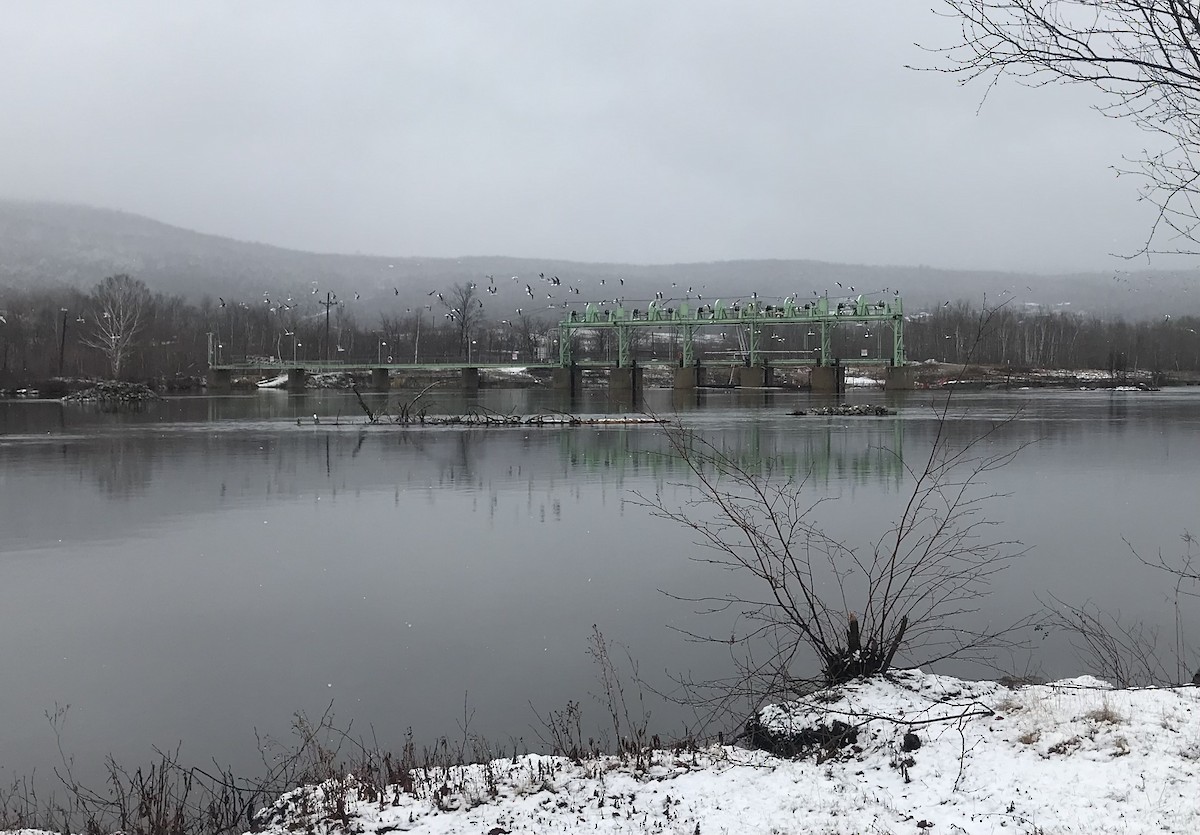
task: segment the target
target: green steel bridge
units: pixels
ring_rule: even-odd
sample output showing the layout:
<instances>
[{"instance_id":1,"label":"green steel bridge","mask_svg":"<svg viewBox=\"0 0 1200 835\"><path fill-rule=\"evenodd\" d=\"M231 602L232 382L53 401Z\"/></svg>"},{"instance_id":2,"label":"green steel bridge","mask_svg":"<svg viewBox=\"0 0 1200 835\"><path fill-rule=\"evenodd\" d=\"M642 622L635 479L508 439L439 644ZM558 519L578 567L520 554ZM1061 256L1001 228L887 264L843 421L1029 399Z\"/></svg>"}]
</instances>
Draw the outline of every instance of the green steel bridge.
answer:
<instances>
[{"instance_id":1,"label":"green steel bridge","mask_svg":"<svg viewBox=\"0 0 1200 835\"><path fill-rule=\"evenodd\" d=\"M316 360L299 358L249 359L221 362L210 334L209 351L209 383L228 384L232 373L271 372L293 375L301 386L304 375L338 371L371 372L375 382L385 387L390 372L461 372L467 388L477 384L480 370L521 368L552 371L559 387L575 389L580 369L609 369L616 387L640 388L640 369L648 367L668 367L687 372L676 377L676 388L691 388L701 383L695 336L706 327L738 328L745 334L744 349L734 357L704 357L703 368L742 368L754 371L745 377L742 385L767 385L767 367L812 366L814 388L838 391L844 367L831 348L833 330L843 324L888 325L892 333L890 356L846 358L855 365L877 364L889 366L889 385L895 375L899 387L907 388L902 372L906 363L903 336L903 301L898 297L876 302L858 298L832 303L826 295L802 303L789 298L772 305L756 299L728 304L719 300L693 309L685 302L675 307L652 300L645 309L617 307L608 310L595 303L587 303L582 310L571 311L558 325L558 361L532 363L463 361L406 363ZM807 357L773 357L764 347L764 337L787 325L819 329L819 346ZM679 338L680 352L675 360L638 358L634 349L637 332L666 330ZM577 356L580 336L615 330L617 346L616 362ZM826 368L838 373L817 372Z\"/></svg>"}]
</instances>

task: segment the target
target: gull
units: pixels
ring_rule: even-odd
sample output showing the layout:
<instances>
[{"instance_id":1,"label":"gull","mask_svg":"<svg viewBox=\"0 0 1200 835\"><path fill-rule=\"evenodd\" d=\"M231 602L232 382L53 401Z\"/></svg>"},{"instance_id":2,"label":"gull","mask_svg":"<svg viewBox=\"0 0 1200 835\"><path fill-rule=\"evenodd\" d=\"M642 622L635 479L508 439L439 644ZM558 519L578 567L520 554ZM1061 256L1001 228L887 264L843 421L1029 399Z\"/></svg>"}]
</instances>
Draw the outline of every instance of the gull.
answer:
<instances>
[{"instance_id":1,"label":"gull","mask_svg":"<svg viewBox=\"0 0 1200 835\"><path fill-rule=\"evenodd\" d=\"M220 304L218 305L222 308L226 307L226 305L225 301L222 297L218 297Z\"/></svg>"},{"instance_id":2,"label":"gull","mask_svg":"<svg viewBox=\"0 0 1200 835\"><path fill-rule=\"evenodd\" d=\"M398 287L394 287L394 295L397 296L399 295Z\"/></svg>"}]
</instances>

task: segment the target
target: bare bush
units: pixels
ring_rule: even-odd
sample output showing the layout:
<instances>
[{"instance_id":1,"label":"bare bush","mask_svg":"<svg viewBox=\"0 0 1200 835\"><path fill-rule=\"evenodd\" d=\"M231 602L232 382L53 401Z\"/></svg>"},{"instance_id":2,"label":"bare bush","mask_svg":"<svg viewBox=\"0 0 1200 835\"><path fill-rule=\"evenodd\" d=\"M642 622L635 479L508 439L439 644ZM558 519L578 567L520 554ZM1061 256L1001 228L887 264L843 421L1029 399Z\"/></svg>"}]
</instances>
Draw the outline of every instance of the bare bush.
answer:
<instances>
[{"instance_id":1,"label":"bare bush","mask_svg":"<svg viewBox=\"0 0 1200 835\"><path fill-rule=\"evenodd\" d=\"M953 445L946 435L948 400L938 411L938 429L929 453L919 468L903 467L911 486L892 526L875 541L861 544L830 533L821 526L820 509L828 499L813 495L805 478L793 477L769 459L754 469L689 429L673 425L665 432L672 454L684 465L692 479L676 486L686 498L669 505L662 495L638 495L638 502L654 515L691 529L703 551L694 561L734 575L734 583L748 579L753 591L735 590L720 595L670 596L700 604L702 612L733 614L736 623L728 636L685 631L688 638L727 645L736 670L720 681L683 681L693 700L698 697L709 717L731 712L738 703L759 704L765 698L804 692L815 684L814 665L826 685L887 671L898 658L922 664L950 658L985 657L1010 640L1017 625L973 630L967 625L994 576L1026 550L1020 543L994 536L995 523L985 513L988 502L1000 496L986 489L985 476L1011 461L1021 447L994 452L991 444L1008 421L999 421L964 444Z\"/></svg>"},{"instance_id":2,"label":"bare bush","mask_svg":"<svg viewBox=\"0 0 1200 835\"><path fill-rule=\"evenodd\" d=\"M1168 640L1159 628L1150 626L1141 620L1129 621L1117 610L1107 610L1090 601L1075 605L1052 595L1046 605L1050 615L1048 626L1065 632L1084 665L1095 674L1121 687L1175 685L1190 681L1200 685L1200 671L1195 668L1196 658L1184 618L1183 600L1200 596L1200 555L1195 554L1195 538L1185 531L1181 536L1184 547L1180 554L1168 555L1159 550L1154 557L1146 557L1126 541L1132 555L1143 564L1169 576L1173 584L1164 602L1172 614L1172 634Z\"/></svg>"}]
</instances>

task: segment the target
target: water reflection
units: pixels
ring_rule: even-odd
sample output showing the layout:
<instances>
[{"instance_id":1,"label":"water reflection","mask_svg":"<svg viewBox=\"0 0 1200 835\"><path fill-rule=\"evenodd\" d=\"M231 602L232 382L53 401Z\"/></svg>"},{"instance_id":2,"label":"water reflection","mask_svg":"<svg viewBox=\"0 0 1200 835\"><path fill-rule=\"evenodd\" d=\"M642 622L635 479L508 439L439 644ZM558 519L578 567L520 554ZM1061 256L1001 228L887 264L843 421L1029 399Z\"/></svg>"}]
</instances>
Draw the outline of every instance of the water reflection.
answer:
<instances>
[{"instance_id":1,"label":"water reflection","mask_svg":"<svg viewBox=\"0 0 1200 835\"><path fill-rule=\"evenodd\" d=\"M791 426L765 427L756 423L743 428L725 429L709 437L699 436L691 445L703 457L717 455L749 473L770 473L775 477L806 479L823 485L842 480L860 483L875 481L899 485L904 474L903 421L897 418L869 422L848 432L844 426L822 421L798 432ZM623 486L625 475L635 478L677 475L687 472L687 465L673 452L664 432L673 430L648 431L645 426L630 428L563 432L559 437L563 459L571 470L602 475Z\"/></svg>"}]
</instances>

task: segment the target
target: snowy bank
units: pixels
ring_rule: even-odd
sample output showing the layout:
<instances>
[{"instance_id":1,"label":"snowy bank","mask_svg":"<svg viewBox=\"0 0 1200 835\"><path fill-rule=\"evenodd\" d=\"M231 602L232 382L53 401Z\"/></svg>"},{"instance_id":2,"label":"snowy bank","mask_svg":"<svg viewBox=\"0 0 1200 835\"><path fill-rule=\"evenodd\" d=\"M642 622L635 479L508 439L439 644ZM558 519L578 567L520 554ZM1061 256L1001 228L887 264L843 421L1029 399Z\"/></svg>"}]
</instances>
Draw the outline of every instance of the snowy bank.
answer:
<instances>
[{"instance_id":1,"label":"snowy bank","mask_svg":"<svg viewBox=\"0 0 1200 835\"><path fill-rule=\"evenodd\" d=\"M764 708L755 724L756 733L809 739L797 760L732 746L652 751L642 759L607 757L578 760L529 754L471 766L415 768L401 786L375 787L350 777L292 791L258 817L266 832L447 833L587 832L724 833L1083 833L1200 832L1200 688L1116 690L1090 677L1010 689L994 682L971 682L917 672L902 672L818 692L801 702ZM832 727L840 733L803 737L813 729Z\"/></svg>"},{"instance_id":2,"label":"snowy bank","mask_svg":"<svg viewBox=\"0 0 1200 835\"><path fill-rule=\"evenodd\" d=\"M1116 690L1093 678L1014 688L906 671L821 692L803 702L763 709L759 725L781 732L840 722L856 731L854 743L814 746L803 759L785 759L763 752L721 745L700 750L655 751L643 767L614 757L573 762L563 758L530 755L442 772L413 795L391 793L367 803L356 797L345 809L353 830L361 832L417 831L430 833L597 832L731 833L762 832L866 833L1200 832L1200 688ZM267 830L282 834L298 827L322 829L323 790L309 787L286 797L275 809Z\"/></svg>"}]
</instances>

